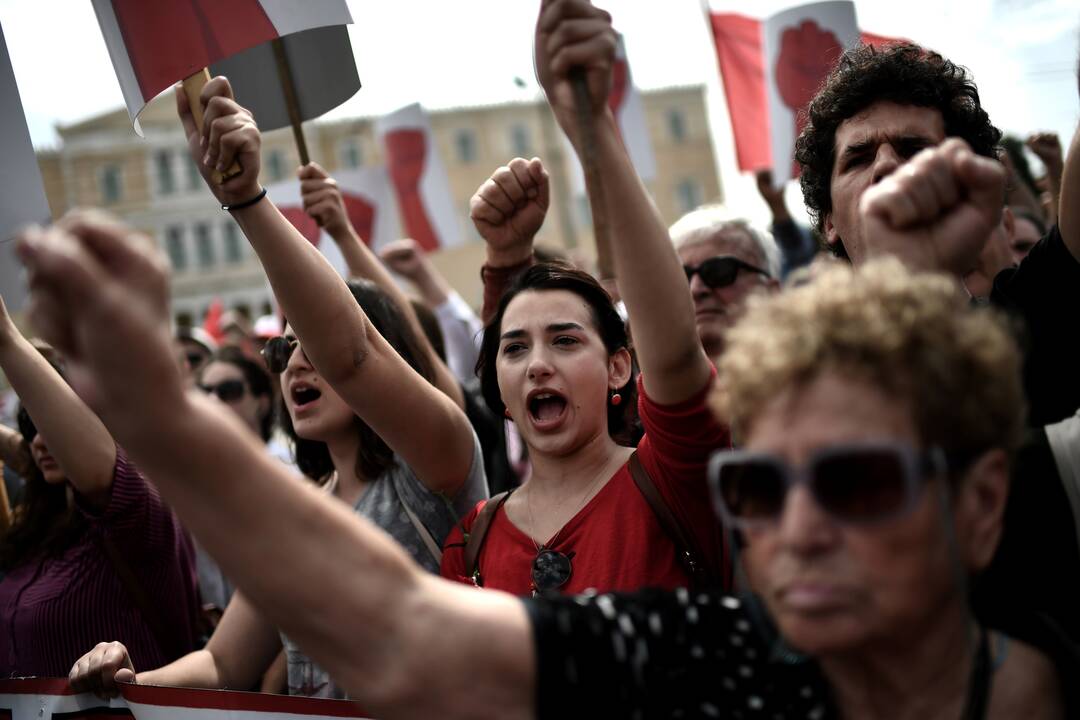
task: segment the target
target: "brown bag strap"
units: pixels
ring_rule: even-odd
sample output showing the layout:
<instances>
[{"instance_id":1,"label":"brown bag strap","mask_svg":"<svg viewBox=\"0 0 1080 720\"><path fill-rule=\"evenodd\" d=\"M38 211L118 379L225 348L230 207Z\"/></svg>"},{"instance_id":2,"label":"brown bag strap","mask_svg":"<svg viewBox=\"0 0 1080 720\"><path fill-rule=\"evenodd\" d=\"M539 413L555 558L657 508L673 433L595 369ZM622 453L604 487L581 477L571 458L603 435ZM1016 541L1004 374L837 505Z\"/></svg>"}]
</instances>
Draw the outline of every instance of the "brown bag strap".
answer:
<instances>
[{"instance_id":1,"label":"brown bag strap","mask_svg":"<svg viewBox=\"0 0 1080 720\"><path fill-rule=\"evenodd\" d=\"M694 550L695 544L675 517L642 464L635 449L629 460L630 471L635 483L652 510L662 529L676 547L678 558L688 575L692 584L696 588L719 587L720 583L713 577L708 568L700 559L699 553Z\"/></svg>"},{"instance_id":2,"label":"brown bag strap","mask_svg":"<svg viewBox=\"0 0 1080 720\"><path fill-rule=\"evenodd\" d=\"M503 505L513 491L513 489L496 495L488 499L477 515L466 537L465 547L463 552L465 573L467 577L475 579L478 557L483 545L487 532L492 521L499 508Z\"/></svg>"},{"instance_id":3,"label":"brown bag strap","mask_svg":"<svg viewBox=\"0 0 1080 720\"><path fill-rule=\"evenodd\" d=\"M104 551L126 591L150 629L159 649L167 660L170 661L184 654L183 648L170 647L169 636L156 606L152 601L130 565L107 533L103 532L99 536Z\"/></svg>"}]
</instances>

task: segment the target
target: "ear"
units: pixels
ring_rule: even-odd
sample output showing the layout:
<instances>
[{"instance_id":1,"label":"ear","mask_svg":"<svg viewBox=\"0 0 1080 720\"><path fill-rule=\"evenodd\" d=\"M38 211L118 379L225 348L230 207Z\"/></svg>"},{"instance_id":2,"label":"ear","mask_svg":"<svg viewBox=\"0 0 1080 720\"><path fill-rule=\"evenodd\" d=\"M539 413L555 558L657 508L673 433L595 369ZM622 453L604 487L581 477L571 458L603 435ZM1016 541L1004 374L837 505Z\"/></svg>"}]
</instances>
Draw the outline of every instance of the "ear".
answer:
<instances>
[{"instance_id":1,"label":"ear","mask_svg":"<svg viewBox=\"0 0 1080 720\"><path fill-rule=\"evenodd\" d=\"M632 371L632 359L629 352L626 348L622 348L609 357L609 388L613 390L623 387L630 379Z\"/></svg>"},{"instance_id":2,"label":"ear","mask_svg":"<svg viewBox=\"0 0 1080 720\"><path fill-rule=\"evenodd\" d=\"M826 243L830 246L835 246L842 241L832 220L832 212L830 211L823 217L823 230Z\"/></svg>"},{"instance_id":3,"label":"ear","mask_svg":"<svg viewBox=\"0 0 1080 720\"><path fill-rule=\"evenodd\" d=\"M1006 239L1010 247L1015 235L1015 216L1011 208L1006 205L1003 209L1002 216L1002 222Z\"/></svg>"},{"instance_id":4,"label":"ear","mask_svg":"<svg viewBox=\"0 0 1080 720\"><path fill-rule=\"evenodd\" d=\"M1002 449L993 449L979 456L971 465L959 483L955 504L956 525L961 557L971 571L977 572L987 567L995 554L1002 535L1005 509L1008 501L1010 484L1008 456Z\"/></svg>"}]
</instances>

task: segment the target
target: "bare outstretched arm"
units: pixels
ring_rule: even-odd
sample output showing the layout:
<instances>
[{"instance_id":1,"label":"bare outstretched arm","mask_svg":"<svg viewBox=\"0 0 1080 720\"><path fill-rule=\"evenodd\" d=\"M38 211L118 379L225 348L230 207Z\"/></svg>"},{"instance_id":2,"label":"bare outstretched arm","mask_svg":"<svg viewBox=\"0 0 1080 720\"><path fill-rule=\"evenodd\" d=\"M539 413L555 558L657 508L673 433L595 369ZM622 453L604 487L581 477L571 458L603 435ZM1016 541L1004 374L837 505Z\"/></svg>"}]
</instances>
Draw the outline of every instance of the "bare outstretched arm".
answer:
<instances>
[{"instance_id":1,"label":"bare outstretched arm","mask_svg":"<svg viewBox=\"0 0 1080 720\"><path fill-rule=\"evenodd\" d=\"M0 299L0 366L34 423L50 454L73 487L93 506L103 508L108 502L116 461L116 444L101 421L45 358L17 329Z\"/></svg>"},{"instance_id":2,"label":"bare outstretched arm","mask_svg":"<svg viewBox=\"0 0 1080 720\"><path fill-rule=\"evenodd\" d=\"M340 277L319 251L301 236L271 202L261 201L232 213L260 258L277 298L312 364L356 413L400 455L429 489L453 494L464 484L473 461L473 434L466 415L454 401L415 372L378 333ZM205 86L201 95L205 108L203 134L197 130L184 92L177 91L178 109L193 157L221 204L245 202L258 194L260 134L250 114L234 102L227 80L219 76ZM214 165L228 166L238 157L244 172L219 186L209 178Z\"/></svg>"},{"instance_id":3,"label":"bare outstretched arm","mask_svg":"<svg viewBox=\"0 0 1080 720\"><path fill-rule=\"evenodd\" d=\"M594 130L596 163L603 182L603 199L610 228L618 289L627 308L646 390L653 400L662 404L677 404L703 389L712 370L697 335L693 304L686 277L672 245L666 227L627 154L607 102L617 41L608 13L592 6L587 0L549 0L543 3L536 30L535 46L537 72L559 124L570 139L580 157L584 152L571 77L573 68L583 68L591 105L589 119Z\"/></svg>"},{"instance_id":4,"label":"bare outstretched arm","mask_svg":"<svg viewBox=\"0 0 1080 720\"><path fill-rule=\"evenodd\" d=\"M291 636L373 715L389 717L531 717L534 662L529 621L521 601L504 594L470 588L427 575L383 532L269 457L237 418L207 397L185 392L169 344L166 263L155 248L118 229L79 225L75 234L56 227L21 246L39 301L36 316L78 372L79 390L92 398L104 421L190 529L269 622Z\"/></svg>"},{"instance_id":5,"label":"bare outstretched arm","mask_svg":"<svg viewBox=\"0 0 1080 720\"><path fill-rule=\"evenodd\" d=\"M375 255L357 233L346 213L343 198L335 180L317 163L311 163L299 169L304 209L322 225L341 250L351 275L372 281L389 296L408 323L417 342L433 372L435 385L456 403L460 408L464 408L464 396L459 383L439 356L423 331L418 318L408 298Z\"/></svg>"}]
</instances>

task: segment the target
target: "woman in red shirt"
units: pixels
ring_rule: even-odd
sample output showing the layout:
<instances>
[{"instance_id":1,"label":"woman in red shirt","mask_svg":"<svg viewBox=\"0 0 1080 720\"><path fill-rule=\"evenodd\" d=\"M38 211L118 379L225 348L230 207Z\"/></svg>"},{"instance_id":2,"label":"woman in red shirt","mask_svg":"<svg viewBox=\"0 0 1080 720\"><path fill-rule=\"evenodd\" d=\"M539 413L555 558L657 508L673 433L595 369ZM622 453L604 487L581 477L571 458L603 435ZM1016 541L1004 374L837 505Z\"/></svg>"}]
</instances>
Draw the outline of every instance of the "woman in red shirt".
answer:
<instances>
[{"instance_id":1,"label":"woman in red shirt","mask_svg":"<svg viewBox=\"0 0 1080 720\"><path fill-rule=\"evenodd\" d=\"M618 442L626 411L639 389L639 410L646 434L637 447L637 457L710 579L724 578L721 532L712 514L704 473L708 453L728 442L726 431L703 406L714 372L697 336L694 307L683 269L663 225L625 152L612 112L603 101L592 107L596 174L604 179L603 198L609 226L617 287L628 312L641 376L635 384L627 334L607 292L587 274L564 266L531 265L531 237L548 206L548 178L539 160L514 162L497 172L473 198L470 214L488 243L489 263L505 268L517 265L523 272L501 299L485 330L478 370L488 405L512 420L528 450L533 472L521 488L510 494L492 516L474 564L466 562L465 533L471 533L480 506L446 540L441 571L443 576L518 593L630 590L647 586L670 588L691 584L670 529L663 526L630 472L632 449ZM581 156L583 147L570 82L538 46L537 67L556 118ZM596 98L611 84L611 65L598 64L586 72Z\"/></svg>"}]
</instances>

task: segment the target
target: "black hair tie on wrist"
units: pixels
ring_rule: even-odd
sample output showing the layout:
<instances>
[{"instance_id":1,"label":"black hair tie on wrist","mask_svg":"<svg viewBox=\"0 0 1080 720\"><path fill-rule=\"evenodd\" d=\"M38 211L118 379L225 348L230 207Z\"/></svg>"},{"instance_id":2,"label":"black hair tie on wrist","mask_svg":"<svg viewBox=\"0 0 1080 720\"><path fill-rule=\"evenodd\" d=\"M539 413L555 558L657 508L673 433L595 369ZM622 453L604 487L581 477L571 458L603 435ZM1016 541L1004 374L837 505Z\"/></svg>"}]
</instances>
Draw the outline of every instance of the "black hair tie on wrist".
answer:
<instances>
[{"instance_id":1,"label":"black hair tie on wrist","mask_svg":"<svg viewBox=\"0 0 1080 720\"><path fill-rule=\"evenodd\" d=\"M267 190L264 186L260 192L250 199L239 203L230 204L221 206L222 210L227 211L232 211L247 208L261 201L267 195Z\"/></svg>"}]
</instances>

